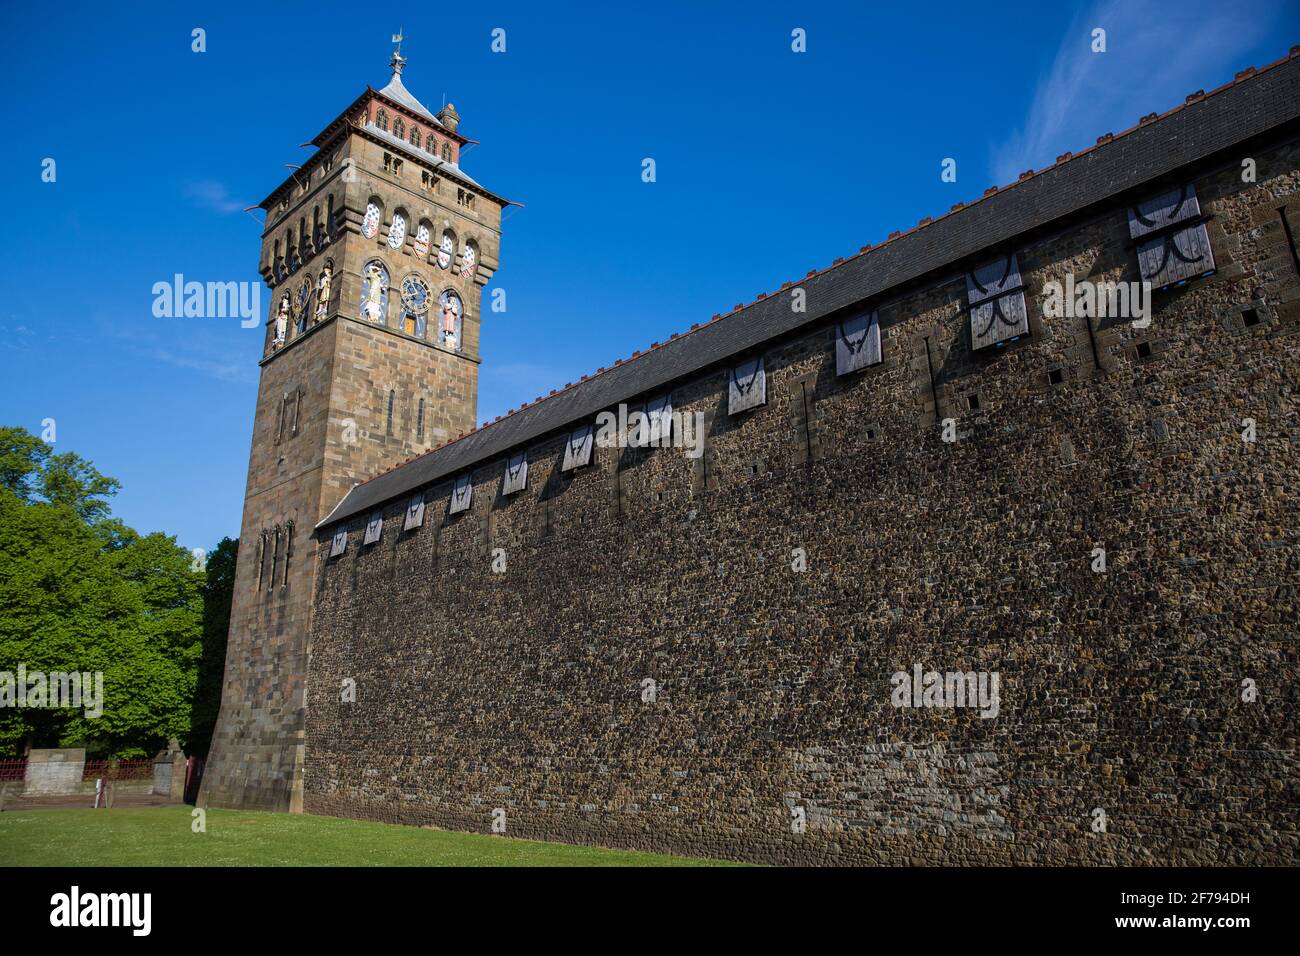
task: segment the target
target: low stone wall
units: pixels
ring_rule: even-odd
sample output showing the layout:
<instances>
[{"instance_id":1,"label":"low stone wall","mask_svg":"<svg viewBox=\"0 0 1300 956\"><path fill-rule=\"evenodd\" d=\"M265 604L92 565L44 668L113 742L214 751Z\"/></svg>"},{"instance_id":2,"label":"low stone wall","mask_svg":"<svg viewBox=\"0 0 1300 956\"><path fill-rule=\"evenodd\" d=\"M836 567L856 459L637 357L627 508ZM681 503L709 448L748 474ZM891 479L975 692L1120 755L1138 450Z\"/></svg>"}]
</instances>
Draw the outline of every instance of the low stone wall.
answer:
<instances>
[{"instance_id":1,"label":"low stone wall","mask_svg":"<svg viewBox=\"0 0 1300 956\"><path fill-rule=\"evenodd\" d=\"M30 752L26 769L23 796L31 796L69 794L80 792L85 762L85 749L62 748L58 749L37 749Z\"/></svg>"}]
</instances>

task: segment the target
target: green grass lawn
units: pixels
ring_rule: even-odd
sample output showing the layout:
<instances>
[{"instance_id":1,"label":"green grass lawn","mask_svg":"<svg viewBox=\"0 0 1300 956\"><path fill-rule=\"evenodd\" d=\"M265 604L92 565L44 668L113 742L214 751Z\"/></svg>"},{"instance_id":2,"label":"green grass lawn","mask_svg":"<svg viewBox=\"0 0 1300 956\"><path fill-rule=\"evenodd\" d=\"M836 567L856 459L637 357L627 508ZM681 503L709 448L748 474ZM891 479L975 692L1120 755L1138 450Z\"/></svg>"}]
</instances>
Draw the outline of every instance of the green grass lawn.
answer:
<instances>
[{"instance_id":1,"label":"green grass lawn","mask_svg":"<svg viewBox=\"0 0 1300 956\"><path fill-rule=\"evenodd\" d=\"M0 866L236 866L240 865L375 866L676 866L725 865L721 861L698 859L435 830L319 816L212 809L207 811L206 833L192 833L190 806L102 810L82 809L0 812Z\"/></svg>"}]
</instances>

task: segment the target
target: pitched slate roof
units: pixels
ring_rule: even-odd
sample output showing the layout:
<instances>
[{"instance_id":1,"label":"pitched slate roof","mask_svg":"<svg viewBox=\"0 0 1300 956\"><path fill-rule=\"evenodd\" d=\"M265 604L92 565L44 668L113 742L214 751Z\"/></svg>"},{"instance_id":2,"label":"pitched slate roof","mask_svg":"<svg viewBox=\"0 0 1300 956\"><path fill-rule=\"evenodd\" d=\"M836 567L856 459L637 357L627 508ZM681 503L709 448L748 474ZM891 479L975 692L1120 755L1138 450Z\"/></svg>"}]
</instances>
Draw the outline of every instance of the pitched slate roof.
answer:
<instances>
[{"instance_id":1,"label":"pitched slate roof","mask_svg":"<svg viewBox=\"0 0 1300 956\"><path fill-rule=\"evenodd\" d=\"M318 527L344 520L558 430L587 423L600 411L677 381L918 278L1140 186L1211 155L1300 118L1300 47L1293 47L1290 55L1263 69L1243 71L1230 83L1208 94L1197 93L1159 118L1152 114L1123 134L1103 136L1085 152L1060 157L1056 164L936 218L820 272L812 272L798 284L806 291L807 312L795 314L784 295L771 294L629 359L353 487Z\"/></svg>"},{"instance_id":2,"label":"pitched slate roof","mask_svg":"<svg viewBox=\"0 0 1300 956\"><path fill-rule=\"evenodd\" d=\"M380 95L387 97L408 109L424 117L441 129L443 124L412 94L405 88L398 73L394 73L389 83L382 89L378 91Z\"/></svg>"}]
</instances>

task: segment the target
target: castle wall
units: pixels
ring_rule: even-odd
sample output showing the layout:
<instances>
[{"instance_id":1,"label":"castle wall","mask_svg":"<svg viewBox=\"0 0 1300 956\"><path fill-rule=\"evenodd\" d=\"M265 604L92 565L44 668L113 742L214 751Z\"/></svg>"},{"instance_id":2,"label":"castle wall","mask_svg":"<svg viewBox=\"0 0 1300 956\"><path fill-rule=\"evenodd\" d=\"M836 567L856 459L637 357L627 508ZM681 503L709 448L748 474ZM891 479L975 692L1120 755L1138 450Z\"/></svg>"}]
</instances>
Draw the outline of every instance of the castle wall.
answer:
<instances>
[{"instance_id":1,"label":"castle wall","mask_svg":"<svg viewBox=\"0 0 1300 956\"><path fill-rule=\"evenodd\" d=\"M1242 184L1238 157L1194 177L1219 270L1159 297L1150 329L1106 319L1090 338L1084 319L1044 317L1041 292L1047 280L1139 278L1123 208L1110 207L1018 248L1033 336L992 353L970 353L965 289L959 275L879 302L885 362L861 374L836 377L831 330L821 326L766 351L768 404L740 417L727 416L724 369L673 389L675 410L707 415L707 452L693 461L679 450L596 449L593 467L560 475L561 438L531 447L528 490L501 500L501 459L476 469L472 510L446 518L450 481L431 487L423 528L400 534L405 501L390 502L380 543L362 546L363 516L352 521L346 554L328 560L328 536L317 553L306 730L304 809L313 812L489 832L503 810L507 835L784 863L1284 863L1296 860L1297 564L1296 362L1300 348L1300 286L1276 207L1300 223L1300 147L1257 153L1258 184ZM922 670L997 672L1000 712L893 707L891 674ZM944 418L955 419L957 441L942 441ZM1245 418L1255 420L1256 442L1242 441ZM342 702L344 682L355 682L355 702ZM1242 700L1248 678L1259 698Z\"/></svg>"}]
</instances>

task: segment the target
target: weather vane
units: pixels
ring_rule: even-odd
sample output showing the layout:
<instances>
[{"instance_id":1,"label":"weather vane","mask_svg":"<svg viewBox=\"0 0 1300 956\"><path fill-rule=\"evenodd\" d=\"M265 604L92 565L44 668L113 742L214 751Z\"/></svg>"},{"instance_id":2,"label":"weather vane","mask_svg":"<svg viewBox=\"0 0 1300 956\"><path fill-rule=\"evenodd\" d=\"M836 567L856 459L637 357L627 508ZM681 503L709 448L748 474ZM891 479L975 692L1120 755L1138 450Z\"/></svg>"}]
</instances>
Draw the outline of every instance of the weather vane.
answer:
<instances>
[{"instance_id":1,"label":"weather vane","mask_svg":"<svg viewBox=\"0 0 1300 956\"><path fill-rule=\"evenodd\" d=\"M405 59L401 54L400 49L401 44L405 38L400 26L398 33L392 35L392 42L397 45L391 57L390 64L396 76L401 74Z\"/></svg>"}]
</instances>

